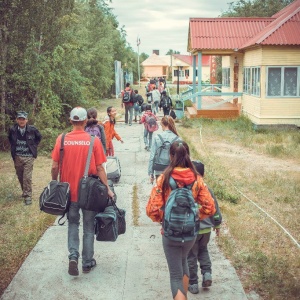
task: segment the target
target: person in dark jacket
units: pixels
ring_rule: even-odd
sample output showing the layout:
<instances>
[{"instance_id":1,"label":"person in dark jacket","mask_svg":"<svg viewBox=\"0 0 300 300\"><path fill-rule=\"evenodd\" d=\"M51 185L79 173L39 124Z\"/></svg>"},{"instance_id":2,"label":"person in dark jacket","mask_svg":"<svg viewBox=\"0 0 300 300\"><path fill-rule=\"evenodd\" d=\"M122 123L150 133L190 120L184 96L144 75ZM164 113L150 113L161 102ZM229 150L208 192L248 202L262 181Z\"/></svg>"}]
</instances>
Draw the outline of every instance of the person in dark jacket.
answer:
<instances>
[{"instance_id":1,"label":"person in dark jacket","mask_svg":"<svg viewBox=\"0 0 300 300\"><path fill-rule=\"evenodd\" d=\"M190 273L188 290L192 293L195 294L199 293L198 280L198 266L197 261L199 261L202 278L202 287L207 288L211 286L212 282L212 265L208 249L208 244L210 240L211 232L212 227L216 231L216 235L219 236L222 219L222 215L219 207L218 202L212 190L208 186L208 189L213 199L214 199L216 211L214 215L201 221L200 224L200 228L194 245L190 251L188 255L188 259L189 271ZM204 164L199 161L191 161L195 167L197 172L204 178Z\"/></svg>"},{"instance_id":2,"label":"person in dark jacket","mask_svg":"<svg viewBox=\"0 0 300 300\"><path fill-rule=\"evenodd\" d=\"M22 189L22 196L24 199L24 204L29 206L32 202L32 175L34 159L37 158L37 147L40 142L42 138L41 134L36 127L27 124L28 120L28 115L25 111L21 111L17 113L16 124L9 129L8 137L11 147L11 154L13 159L16 172L19 181Z\"/></svg>"},{"instance_id":3,"label":"person in dark jacket","mask_svg":"<svg viewBox=\"0 0 300 300\"><path fill-rule=\"evenodd\" d=\"M159 105L160 109L163 108L164 116L169 115L170 115L170 111L172 107L173 109L173 104L171 99L167 94L165 90L163 92L162 90L161 100Z\"/></svg>"},{"instance_id":4,"label":"person in dark jacket","mask_svg":"<svg viewBox=\"0 0 300 300\"><path fill-rule=\"evenodd\" d=\"M138 90L134 90L135 95L133 108L134 108L134 117L135 117L134 121L137 122L137 116L139 116L139 122L141 119L141 114L142 112L141 107L144 102L144 100L142 96L138 93Z\"/></svg>"}]
</instances>

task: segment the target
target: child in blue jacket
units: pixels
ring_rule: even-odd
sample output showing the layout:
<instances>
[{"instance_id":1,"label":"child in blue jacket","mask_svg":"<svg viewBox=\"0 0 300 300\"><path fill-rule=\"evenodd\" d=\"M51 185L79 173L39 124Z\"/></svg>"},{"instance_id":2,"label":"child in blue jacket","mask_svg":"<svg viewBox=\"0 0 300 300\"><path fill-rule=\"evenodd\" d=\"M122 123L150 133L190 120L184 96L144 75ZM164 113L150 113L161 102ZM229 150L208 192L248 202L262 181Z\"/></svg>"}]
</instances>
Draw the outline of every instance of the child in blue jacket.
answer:
<instances>
[{"instance_id":1,"label":"child in blue jacket","mask_svg":"<svg viewBox=\"0 0 300 300\"><path fill-rule=\"evenodd\" d=\"M188 289L191 293L195 294L199 293L198 282L198 277L197 273L198 269L197 261L199 261L202 277L202 287L206 288L212 285L212 280L212 265L209 254L207 246L209 242L211 233L211 228L215 228L213 229L216 230L216 235L219 236L220 228L222 221L222 216L219 207L218 203L211 189L209 190L215 202L216 212L213 216L205 219L200 222L200 229L198 233L197 238L194 245L190 251L188 255L188 261L190 276L189 281L189 285ZM204 175L204 165L199 161L193 161L194 166L195 166L198 173L203 177Z\"/></svg>"}]
</instances>

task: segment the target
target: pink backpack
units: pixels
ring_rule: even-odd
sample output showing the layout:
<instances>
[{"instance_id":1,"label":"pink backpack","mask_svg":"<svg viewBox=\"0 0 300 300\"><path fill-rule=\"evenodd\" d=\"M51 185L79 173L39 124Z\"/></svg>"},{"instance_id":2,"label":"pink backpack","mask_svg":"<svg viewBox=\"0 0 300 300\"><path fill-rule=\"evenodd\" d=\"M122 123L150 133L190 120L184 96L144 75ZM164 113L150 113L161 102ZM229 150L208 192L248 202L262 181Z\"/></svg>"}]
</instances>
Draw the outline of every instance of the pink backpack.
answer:
<instances>
[{"instance_id":1,"label":"pink backpack","mask_svg":"<svg viewBox=\"0 0 300 300\"><path fill-rule=\"evenodd\" d=\"M152 115L147 115L146 118L146 123L147 127L146 125L148 131L150 132L154 132L154 131L158 130L159 127L157 123L156 118Z\"/></svg>"}]
</instances>

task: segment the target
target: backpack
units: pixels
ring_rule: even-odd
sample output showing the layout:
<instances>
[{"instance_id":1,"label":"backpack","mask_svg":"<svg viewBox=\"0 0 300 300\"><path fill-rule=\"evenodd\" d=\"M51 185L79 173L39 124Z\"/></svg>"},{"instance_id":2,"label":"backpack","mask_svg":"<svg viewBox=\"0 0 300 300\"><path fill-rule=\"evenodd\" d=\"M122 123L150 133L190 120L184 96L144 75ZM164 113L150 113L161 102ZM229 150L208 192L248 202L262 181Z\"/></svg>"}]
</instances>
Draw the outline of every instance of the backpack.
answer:
<instances>
[{"instance_id":1,"label":"backpack","mask_svg":"<svg viewBox=\"0 0 300 300\"><path fill-rule=\"evenodd\" d=\"M166 108L170 108L171 106L171 102L169 97L168 96L164 96L161 101L161 107Z\"/></svg>"},{"instance_id":2,"label":"backpack","mask_svg":"<svg viewBox=\"0 0 300 300\"><path fill-rule=\"evenodd\" d=\"M157 130L158 130L158 125L156 119L153 115L147 115L146 117L146 121L147 129L149 132L153 132Z\"/></svg>"},{"instance_id":3,"label":"backpack","mask_svg":"<svg viewBox=\"0 0 300 300\"><path fill-rule=\"evenodd\" d=\"M158 171L164 171L166 167L170 164L170 160L169 153L171 144L178 139L180 138L177 136L170 142L166 140L165 142L160 134L158 134L158 136L160 139L162 143L162 144L156 151L154 155L153 162L153 170Z\"/></svg>"},{"instance_id":4,"label":"backpack","mask_svg":"<svg viewBox=\"0 0 300 300\"><path fill-rule=\"evenodd\" d=\"M175 112L173 111L175 110L171 110L170 112L170 116L175 120L177 117Z\"/></svg>"},{"instance_id":5,"label":"backpack","mask_svg":"<svg viewBox=\"0 0 300 300\"><path fill-rule=\"evenodd\" d=\"M168 198L164 209L163 228L165 237L169 238L171 240L183 242L193 240L198 233L200 228L199 211L198 205L195 201L192 192L192 187L195 182L187 186L180 188L178 186L174 179L170 177L171 192Z\"/></svg>"},{"instance_id":6,"label":"backpack","mask_svg":"<svg viewBox=\"0 0 300 300\"><path fill-rule=\"evenodd\" d=\"M101 141L101 134L100 130L99 125L94 125L92 126L87 127L86 126L85 131L91 135L97 136Z\"/></svg>"},{"instance_id":7,"label":"backpack","mask_svg":"<svg viewBox=\"0 0 300 300\"><path fill-rule=\"evenodd\" d=\"M132 101L133 95L132 90L124 90L123 98L122 99L123 103L130 103Z\"/></svg>"}]
</instances>

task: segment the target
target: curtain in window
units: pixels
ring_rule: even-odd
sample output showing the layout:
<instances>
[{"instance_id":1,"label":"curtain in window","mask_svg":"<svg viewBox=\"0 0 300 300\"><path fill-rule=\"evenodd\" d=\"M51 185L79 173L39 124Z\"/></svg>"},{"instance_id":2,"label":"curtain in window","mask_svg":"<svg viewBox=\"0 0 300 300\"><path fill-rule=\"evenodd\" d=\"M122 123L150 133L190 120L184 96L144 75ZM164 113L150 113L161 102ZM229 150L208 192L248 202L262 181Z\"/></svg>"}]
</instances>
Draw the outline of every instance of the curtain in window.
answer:
<instances>
[{"instance_id":1,"label":"curtain in window","mask_svg":"<svg viewBox=\"0 0 300 300\"><path fill-rule=\"evenodd\" d=\"M268 71L268 96L280 96L281 94L281 68L269 68Z\"/></svg>"},{"instance_id":2,"label":"curtain in window","mask_svg":"<svg viewBox=\"0 0 300 300\"><path fill-rule=\"evenodd\" d=\"M297 94L297 68L290 67L286 67L285 69L284 67L284 96L296 96Z\"/></svg>"}]
</instances>

